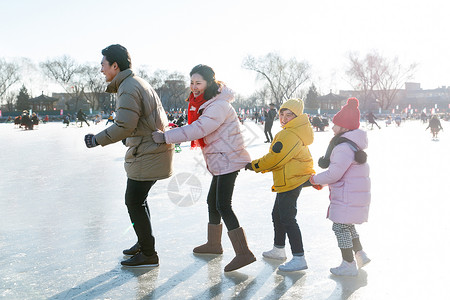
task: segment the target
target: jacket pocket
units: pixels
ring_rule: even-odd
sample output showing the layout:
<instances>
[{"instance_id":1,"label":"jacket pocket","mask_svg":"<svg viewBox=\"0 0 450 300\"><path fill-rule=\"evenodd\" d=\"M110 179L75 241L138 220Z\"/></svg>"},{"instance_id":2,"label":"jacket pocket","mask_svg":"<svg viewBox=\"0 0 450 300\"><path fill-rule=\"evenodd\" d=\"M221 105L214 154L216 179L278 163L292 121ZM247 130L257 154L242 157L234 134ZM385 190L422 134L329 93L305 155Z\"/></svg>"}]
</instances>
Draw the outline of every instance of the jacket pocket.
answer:
<instances>
[{"instance_id":1,"label":"jacket pocket","mask_svg":"<svg viewBox=\"0 0 450 300\"><path fill-rule=\"evenodd\" d=\"M345 197L345 185L343 181L339 181L330 185L329 184L330 190L330 197L331 201L336 203L345 204L346 200Z\"/></svg>"},{"instance_id":2,"label":"jacket pocket","mask_svg":"<svg viewBox=\"0 0 450 300\"><path fill-rule=\"evenodd\" d=\"M210 172L215 175L221 174L222 173L229 168L230 164L230 161L226 153L222 152L215 152L213 153L206 153L205 155L207 167Z\"/></svg>"},{"instance_id":3,"label":"jacket pocket","mask_svg":"<svg viewBox=\"0 0 450 300\"><path fill-rule=\"evenodd\" d=\"M282 187L286 186L286 179L285 168L283 165L283 167L277 170L274 170L273 173L274 187Z\"/></svg>"}]
</instances>

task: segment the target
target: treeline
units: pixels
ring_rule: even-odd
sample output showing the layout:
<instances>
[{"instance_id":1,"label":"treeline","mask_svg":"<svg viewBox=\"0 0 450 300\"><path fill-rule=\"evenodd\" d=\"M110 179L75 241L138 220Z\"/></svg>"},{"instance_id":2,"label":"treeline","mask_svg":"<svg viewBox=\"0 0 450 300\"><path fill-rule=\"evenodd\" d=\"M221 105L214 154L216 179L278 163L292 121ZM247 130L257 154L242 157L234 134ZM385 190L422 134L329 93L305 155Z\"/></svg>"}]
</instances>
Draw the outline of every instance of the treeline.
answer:
<instances>
[{"instance_id":1,"label":"treeline","mask_svg":"<svg viewBox=\"0 0 450 300\"><path fill-rule=\"evenodd\" d=\"M36 65L26 59L19 61L10 61L0 58L0 104L2 108L9 111L28 109L26 100L28 96L27 84L31 78L41 77L44 82L58 85L70 97L66 101L73 99L86 101L93 110L102 110L101 96L105 91L106 83L98 64L79 63L69 56L66 55L42 62ZM299 60L295 57L286 59L274 52L261 57L247 56L242 60L242 68L253 71L261 87L250 96L244 97L238 94L234 106L239 107L261 107L274 102L278 107L286 100L292 98L304 98L306 108L319 108L318 98L319 94L316 86L312 80L311 65L305 60ZM402 88L403 84L414 75L416 64L403 67L397 57L390 59L382 56L376 50L361 57L354 53L347 55L348 67L345 71L346 79L360 95L360 101L363 108L366 103L376 101L381 109L389 109L393 103L398 90ZM138 67L135 71L137 75L148 81L157 92L167 110L185 107L185 100L189 93L189 78L178 72L160 70L150 73L143 67Z\"/></svg>"}]
</instances>

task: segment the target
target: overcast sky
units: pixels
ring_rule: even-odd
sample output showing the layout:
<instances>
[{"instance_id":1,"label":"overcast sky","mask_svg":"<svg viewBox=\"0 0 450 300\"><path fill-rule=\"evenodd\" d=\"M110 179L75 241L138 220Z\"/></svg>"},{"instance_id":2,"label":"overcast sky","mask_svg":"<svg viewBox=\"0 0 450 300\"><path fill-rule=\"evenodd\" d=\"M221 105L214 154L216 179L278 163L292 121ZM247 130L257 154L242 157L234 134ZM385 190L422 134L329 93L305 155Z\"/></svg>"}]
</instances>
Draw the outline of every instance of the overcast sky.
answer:
<instances>
[{"instance_id":1,"label":"overcast sky","mask_svg":"<svg viewBox=\"0 0 450 300\"><path fill-rule=\"evenodd\" d=\"M277 52L285 58L295 57L300 61L306 61L311 65L314 82L322 94L350 88L345 79L345 70L348 65L347 55L350 51L358 53L362 56L373 50L388 58L398 57L402 64L407 65L415 62L419 64L414 81L421 83L422 88L434 88L450 84L450 45L449 41L450 17L450 5L448 1L382 1L349 0L301 1L231 0L225 1L203 0L169 0L165 1L121 0L79 0L75 1L47 0L0 0L0 57L8 60L25 57L36 63L67 54L80 63L89 62L101 63L101 49L111 44L120 43L129 50L134 66L147 66L150 72L160 69L181 72L187 76L192 67L200 63L207 64L214 68L217 79L224 81L239 94L250 95L257 87L254 73L241 67L244 57L249 54L258 57L263 56L270 52ZM34 87L33 96L40 93L40 87Z\"/></svg>"}]
</instances>

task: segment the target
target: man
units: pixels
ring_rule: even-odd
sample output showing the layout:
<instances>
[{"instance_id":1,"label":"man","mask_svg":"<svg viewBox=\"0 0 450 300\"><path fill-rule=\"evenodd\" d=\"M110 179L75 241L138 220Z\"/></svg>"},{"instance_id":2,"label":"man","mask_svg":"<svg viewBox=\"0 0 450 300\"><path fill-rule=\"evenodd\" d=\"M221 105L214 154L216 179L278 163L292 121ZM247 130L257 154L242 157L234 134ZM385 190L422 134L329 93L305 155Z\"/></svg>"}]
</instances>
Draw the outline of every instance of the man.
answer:
<instances>
[{"instance_id":1,"label":"man","mask_svg":"<svg viewBox=\"0 0 450 300\"><path fill-rule=\"evenodd\" d=\"M80 108L79 111L77 113L77 118L79 122L80 120L81 127L83 126L83 122L85 122L89 127L90 125L87 121L87 119L86 121L87 115L85 113L84 114Z\"/></svg>"},{"instance_id":2,"label":"man","mask_svg":"<svg viewBox=\"0 0 450 300\"><path fill-rule=\"evenodd\" d=\"M149 206L146 199L149 191L157 180L171 177L172 170L173 144L156 144L153 140L151 132L159 130L164 131L168 125L168 121L160 100L156 93L147 82L135 75L131 69L131 59L126 48L117 44L108 47L102 50L103 59L101 71L109 83L106 92L117 93L116 116L114 124L96 135L86 134L85 139L86 146L90 148L99 145L105 146L122 140L126 138L125 144L128 148L125 157L125 169L128 177L125 198L125 203L138 240L134 246L122 252L126 255L132 255L132 257L121 262L122 266L131 267L159 266L159 259L155 250L155 242L151 227Z\"/></svg>"},{"instance_id":3,"label":"man","mask_svg":"<svg viewBox=\"0 0 450 300\"><path fill-rule=\"evenodd\" d=\"M273 103L270 103L269 106L270 108L268 112L266 113L265 118L264 132L266 137L266 139L265 143L270 143L274 140L273 139L271 131L273 124L273 122L277 114L277 112Z\"/></svg>"},{"instance_id":4,"label":"man","mask_svg":"<svg viewBox=\"0 0 450 300\"><path fill-rule=\"evenodd\" d=\"M375 120L377 119L374 114L370 111L367 116L367 121L368 119L369 124L371 124L371 129L373 129L373 125L375 124L380 130L381 128L377 123Z\"/></svg>"}]
</instances>

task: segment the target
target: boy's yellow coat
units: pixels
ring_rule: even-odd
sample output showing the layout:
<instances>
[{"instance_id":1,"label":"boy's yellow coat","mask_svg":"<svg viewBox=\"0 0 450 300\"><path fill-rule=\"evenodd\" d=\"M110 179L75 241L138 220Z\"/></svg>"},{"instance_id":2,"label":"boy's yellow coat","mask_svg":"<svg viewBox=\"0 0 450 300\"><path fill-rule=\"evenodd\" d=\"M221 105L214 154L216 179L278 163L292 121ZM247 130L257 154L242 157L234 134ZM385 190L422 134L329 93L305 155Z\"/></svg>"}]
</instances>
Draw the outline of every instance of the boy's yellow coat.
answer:
<instances>
[{"instance_id":1,"label":"boy's yellow coat","mask_svg":"<svg viewBox=\"0 0 450 300\"><path fill-rule=\"evenodd\" d=\"M307 146L313 143L314 133L312 127L306 114L301 114L286 124L283 129L275 137L270 147L269 153L259 159L252 161L252 167L255 172L272 172L273 176L274 184L272 188L272 192L284 192L289 191L299 186L308 180L311 175L315 173L313 166L313 162L312 157Z\"/></svg>"}]
</instances>

